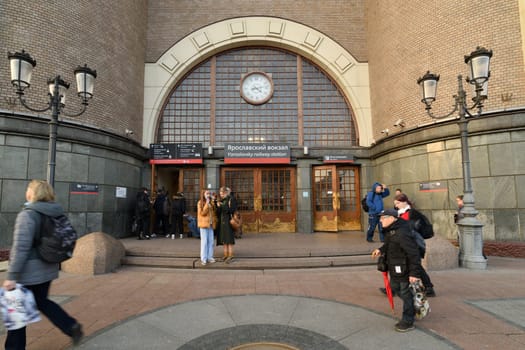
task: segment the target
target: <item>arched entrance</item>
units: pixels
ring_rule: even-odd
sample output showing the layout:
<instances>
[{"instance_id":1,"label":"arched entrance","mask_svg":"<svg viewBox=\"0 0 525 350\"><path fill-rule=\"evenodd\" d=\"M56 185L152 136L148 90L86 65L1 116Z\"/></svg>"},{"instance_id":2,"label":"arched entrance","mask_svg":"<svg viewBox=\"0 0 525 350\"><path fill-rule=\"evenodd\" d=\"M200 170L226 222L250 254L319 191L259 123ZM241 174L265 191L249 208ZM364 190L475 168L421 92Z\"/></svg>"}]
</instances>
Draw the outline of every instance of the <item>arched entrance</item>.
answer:
<instances>
[{"instance_id":1,"label":"arched entrance","mask_svg":"<svg viewBox=\"0 0 525 350\"><path fill-rule=\"evenodd\" d=\"M144 106L155 105L145 123L145 138L151 130L155 133L150 142L159 143L199 143L208 155L201 170L200 186L215 190L221 185L231 186L240 199L244 220L244 229L249 232L296 232L300 213L308 220L313 220L315 229L336 231L354 228L359 219L358 207L354 203L358 197L358 176L345 176L358 170L347 171L341 168L336 172L343 174L333 188L351 183L347 192L337 191L325 192L322 196L348 194L342 199L351 204L348 210L335 209L336 213L327 216L325 208L312 207L308 191L298 191L297 184L317 175L296 172L296 165L308 163L310 173L321 163L308 153L307 147L323 150L349 150L360 144L363 132L358 126L366 113L361 107L368 100L368 92L356 95L351 75L364 68L352 61L348 53L342 52L330 65L326 65L322 42L329 39L319 36L317 41L312 41L313 29L301 26L307 38L306 43L315 47L315 56L308 52L308 58L300 54L307 52L304 47L291 44L283 49L282 41L277 48L275 38L271 37L255 46L252 41L240 40L234 48L223 46L224 51L209 50L204 43L208 38L207 31L192 36L193 42L203 44L199 62L188 60L194 67L181 67L176 59L177 50L172 51L170 58L165 55L159 61L155 71L157 88L148 87L152 93L156 89L158 95ZM279 144L299 148L301 160L289 155L285 162L268 159L260 165L256 160L246 159L246 164L239 163L241 168L226 163L214 149L224 149L231 142L257 144L264 146ZM276 30L275 23L289 23L281 20L267 18L263 21L272 33ZM199 188L189 189L183 188L184 193L198 199ZM281 40L287 38L287 31L282 27ZM329 218L330 225L319 224ZM316 197L322 193L314 188ZM351 99L357 102L355 110ZM182 168L177 174L185 174ZM153 168L153 179L157 176ZM310 61L314 57L318 62ZM162 89L157 89L164 82Z\"/></svg>"},{"instance_id":2,"label":"arched entrance","mask_svg":"<svg viewBox=\"0 0 525 350\"><path fill-rule=\"evenodd\" d=\"M270 17L241 17L214 23L188 35L173 46L154 63L149 63L145 65L144 130L142 144L146 146L154 142L159 118L164 104L173 88L193 67L219 52L233 48L257 45L280 47L306 57L325 71L337 84L343 95L352 107L355 117L359 146L369 146L372 141L372 135L368 73L368 64L359 62L346 50L324 34L312 28L286 19Z\"/></svg>"}]
</instances>

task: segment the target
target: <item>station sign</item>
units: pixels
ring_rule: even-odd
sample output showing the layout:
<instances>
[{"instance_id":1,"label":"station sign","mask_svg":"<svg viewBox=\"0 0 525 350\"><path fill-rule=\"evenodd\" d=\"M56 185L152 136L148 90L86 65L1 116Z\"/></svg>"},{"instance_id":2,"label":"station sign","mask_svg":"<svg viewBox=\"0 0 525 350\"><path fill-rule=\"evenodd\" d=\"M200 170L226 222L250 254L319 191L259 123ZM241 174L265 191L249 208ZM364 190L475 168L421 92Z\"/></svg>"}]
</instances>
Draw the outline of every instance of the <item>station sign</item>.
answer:
<instances>
[{"instance_id":1,"label":"station sign","mask_svg":"<svg viewBox=\"0 0 525 350\"><path fill-rule=\"evenodd\" d=\"M233 144L226 144L224 151L224 164L290 164L291 151L289 145L284 143L235 143Z\"/></svg>"},{"instance_id":2,"label":"station sign","mask_svg":"<svg viewBox=\"0 0 525 350\"><path fill-rule=\"evenodd\" d=\"M81 183L71 183L70 186L70 193L73 194L98 194L99 192L99 185L97 184Z\"/></svg>"},{"instance_id":3,"label":"station sign","mask_svg":"<svg viewBox=\"0 0 525 350\"><path fill-rule=\"evenodd\" d=\"M323 158L323 163L354 163L354 156L352 155L325 155Z\"/></svg>"},{"instance_id":4,"label":"station sign","mask_svg":"<svg viewBox=\"0 0 525 350\"><path fill-rule=\"evenodd\" d=\"M447 185L445 182L425 182L419 184L419 191L422 192L444 192L448 190Z\"/></svg>"},{"instance_id":5,"label":"station sign","mask_svg":"<svg viewBox=\"0 0 525 350\"><path fill-rule=\"evenodd\" d=\"M185 143L183 144L150 144L150 164L202 164L202 143Z\"/></svg>"}]
</instances>

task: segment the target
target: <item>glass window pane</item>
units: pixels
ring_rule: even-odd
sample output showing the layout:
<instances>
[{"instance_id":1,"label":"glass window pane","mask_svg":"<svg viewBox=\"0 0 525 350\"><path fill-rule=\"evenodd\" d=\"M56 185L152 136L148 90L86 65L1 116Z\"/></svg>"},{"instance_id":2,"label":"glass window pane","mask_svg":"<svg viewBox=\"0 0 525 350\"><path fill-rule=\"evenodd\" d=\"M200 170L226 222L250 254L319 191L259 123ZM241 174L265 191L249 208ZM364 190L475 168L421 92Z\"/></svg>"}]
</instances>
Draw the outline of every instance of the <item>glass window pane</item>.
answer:
<instances>
[{"instance_id":1,"label":"glass window pane","mask_svg":"<svg viewBox=\"0 0 525 350\"><path fill-rule=\"evenodd\" d=\"M227 170L225 173L225 185L231 188L232 194L235 198L237 202L237 209L241 211L254 211L254 181L253 170Z\"/></svg>"}]
</instances>

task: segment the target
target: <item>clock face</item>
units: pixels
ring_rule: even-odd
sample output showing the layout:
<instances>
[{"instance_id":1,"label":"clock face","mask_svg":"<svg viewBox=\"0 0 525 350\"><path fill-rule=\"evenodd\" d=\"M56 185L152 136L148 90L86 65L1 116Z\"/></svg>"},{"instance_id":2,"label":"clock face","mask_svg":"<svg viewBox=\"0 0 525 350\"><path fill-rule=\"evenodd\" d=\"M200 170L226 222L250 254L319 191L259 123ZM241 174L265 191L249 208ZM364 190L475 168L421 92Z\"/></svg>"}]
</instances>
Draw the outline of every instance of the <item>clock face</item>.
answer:
<instances>
[{"instance_id":1,"label":"clock face","mask_svg":"<svg viewBox=\"0 0 525 350\"><path fill-rule=\"evenodd\" d=\"M251 72L244 76L241 81L241 85L240 92L242 97L249 103L257 105L265 103L272 97L273 93L273 83L270 77L266 73L260 72Z\"/></svg>"}]
</instances>

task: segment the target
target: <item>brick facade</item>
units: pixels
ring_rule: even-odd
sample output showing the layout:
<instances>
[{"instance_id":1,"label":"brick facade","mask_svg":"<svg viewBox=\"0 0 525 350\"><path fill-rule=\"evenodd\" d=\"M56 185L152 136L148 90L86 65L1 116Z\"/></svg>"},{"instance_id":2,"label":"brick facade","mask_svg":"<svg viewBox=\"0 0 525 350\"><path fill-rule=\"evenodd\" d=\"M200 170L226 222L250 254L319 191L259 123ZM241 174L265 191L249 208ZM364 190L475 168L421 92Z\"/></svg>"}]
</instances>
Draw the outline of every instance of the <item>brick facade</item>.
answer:
<instances>
[{"instance_id":1,"label":"brick facade","mask_svg":"<svg viewBox=\"0 0 525 350\"><path fill-rule=\"evenodd\" d=\"M227 1L205 0L198 1L188 0L173 1L169 0L149 0L148 5L148 22L146 62L154 62L168 49L186 35L206 25L227 19L246 16L263 16L284 18L316 29L324 33L344 47L360 62L367 62L365 0L331 0L275 1L233 0Z\"/></svg>"},{"instance_id":2,"label":"brick facade","mask_svg":"<svg viewBox=\"0 0 525 350\"><path fill-rule=\"evenodd\" d=\"M9 82L10 76L7 52L26 50L38 62L33 72L31 88L25 96L31 106L42 108L47 104L47 79L59 74L72 85L68 91L65 110L71 114L80 109L79 100L76 96L76 84L73 71L77 66L86 64L97 71L98 75L95 83L94 98L83 115L77 118L79 122L98 127L123 136L126 128L133 130L135 139L140 140L142 127L143 85L147 0L126 0L104 1L78 0L74 1L64 0L51 1L6 0L0 2L0 51L2 55L0 67L0 109L28 111L9 104L7 99L17 97Z\"/></svg>"},{"instance_id":3,"label":"brick facade","mask_svg":"<svg viewBox=\"0 0 525 350\"><path fill-rule=\"evenodd\" d=\"M144 62L153 62L183 37L208 24L234 17L261 15L281 17L310 26L326 34L350 52L359 62L369 62L374 138L379 139L385 136L379 132L387 127L394 133L400 131L391 125L401 117L406 123L406 129L430 122L420 102L420 90L415 81L428 70L441 75L434 112L441 115L448 110L453 101L451 96L456 93L456 74L467 74L463 56L481 45L493 50L492 73L486 110L508 109L525 105L525 76L518 1L474 1L460 2L448 0L423 5L414 0L402 2L373 0L329 1L304 0L302 7L293 1L272 1L234 0L226 3L212 0L193 1L189 0L174 1L162 0L75 1L59 0L50 4L42 2L6 0L0 3L0 49L4 52L25 49L39 62L33 74L33 86L27 96L30 103L41 106L47 102L43 90L47 79L59 72L68 81L73 82L72 70L79 64L86 63L98 72L94 99L81 121L122 135L127 128L135 131L134 139L141 140ZM15 96L10 84L0 84L0 108L19 110L10 104ZM6 60L0 67L0 80L9 80L9 68ZM77 107L73 85L69 91L68 106L70 111Z\"/></svg>"},{"instance_id":4,"label":"brick facade","mask_svg":"<svg viewBox=\"0 0 525 350\"><path fill-rule=\"evenodd\" d=\"M519 0L501 1L460 1L450 0L423 2L415 0L403 1L401 7L399 1L367 0L368 37L368 51L374 136L377 140L385 136L379 132L388 127L392 133L400 132L392 126L397 119L401 118L407 123L405 130L433 121L427 115L421 102L421 92L416 80L428 70L441 76L438 85L437 97L432 110L436 115L441 115L449 112L454 101L452 97L457 91L457 75L462 73L465 78L468 72L463 55L469 55L478 45L493 50L494 54L491 62L491 76L488 89L489 97L485 104L486 111L523 107L525 103L525 71L523 67L522 34L520 30ZM502 95L512 95L511 101L502 101ZM472 96L472 87L464 86L466 91Z\"/></svg>"}]
</instances>

